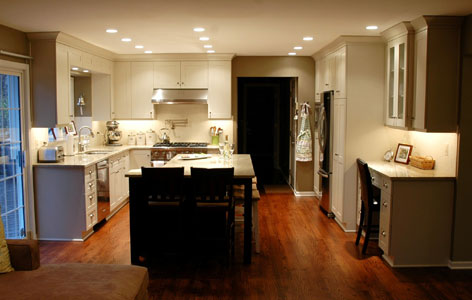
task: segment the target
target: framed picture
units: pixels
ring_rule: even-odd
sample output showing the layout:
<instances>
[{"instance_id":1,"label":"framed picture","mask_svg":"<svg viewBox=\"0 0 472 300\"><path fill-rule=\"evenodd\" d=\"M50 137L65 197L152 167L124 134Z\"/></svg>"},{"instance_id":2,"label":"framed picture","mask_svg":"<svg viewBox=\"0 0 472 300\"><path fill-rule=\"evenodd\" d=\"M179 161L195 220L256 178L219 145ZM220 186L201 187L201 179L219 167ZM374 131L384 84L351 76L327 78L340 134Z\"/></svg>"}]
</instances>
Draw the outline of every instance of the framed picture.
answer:
<instances>
[{"instance_id":1,"label":"framed picture","mask_svg":"<svg viewBox=\"0 0 472 300\"><path fill-rule=\"evenodd\" d=\"M77 135L77 131L76 128L75 123L76 122L72 121L65 127L66 133L67 134L72 133L73 135Z\"/></svg>"},{"instance_id":2,"label":"framed picture","mask_svg":"<svg viewBox=\"0 0 472 300\"><path fill-rule=\"evenodd\" d=\"M409 160L412 150L413 146L411 145L403 144L399 143L396 152L394 161L399 163L408 164Z\"/></svg>"}]
</instances>

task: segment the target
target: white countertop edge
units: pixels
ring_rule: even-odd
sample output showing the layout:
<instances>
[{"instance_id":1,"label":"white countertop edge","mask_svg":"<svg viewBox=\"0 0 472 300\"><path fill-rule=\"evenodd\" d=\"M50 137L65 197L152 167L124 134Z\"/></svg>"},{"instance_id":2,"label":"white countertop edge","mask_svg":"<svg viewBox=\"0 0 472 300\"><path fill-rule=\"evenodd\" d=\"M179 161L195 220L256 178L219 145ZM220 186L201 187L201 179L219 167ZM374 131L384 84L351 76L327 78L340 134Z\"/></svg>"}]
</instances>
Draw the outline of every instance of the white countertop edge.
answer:
<instances>
[{"instance_id":1,"label":"white countertop edge","mask_svg":"<svg viewBox=\"0 0 472 300\"><path fill-rule=\"evenodd\" d=\"M449 171L442 171L434 169L432 170L424 170L408 165L393 162L379 161L367 161L368 166L372 169L379 173L380 173L394 181L405 180L455 180L456 176L455 172Z\"/></svg>"}]
</instances>

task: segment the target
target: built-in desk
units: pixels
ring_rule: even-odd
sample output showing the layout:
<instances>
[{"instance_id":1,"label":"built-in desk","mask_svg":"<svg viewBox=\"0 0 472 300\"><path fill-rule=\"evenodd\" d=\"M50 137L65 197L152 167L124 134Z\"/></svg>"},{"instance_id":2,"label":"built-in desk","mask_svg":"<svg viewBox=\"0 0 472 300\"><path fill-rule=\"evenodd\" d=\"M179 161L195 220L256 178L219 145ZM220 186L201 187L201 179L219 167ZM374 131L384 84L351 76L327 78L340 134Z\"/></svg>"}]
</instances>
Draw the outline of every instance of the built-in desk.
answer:
<instances>
[{"instance_id":1,"label":"built-in desk","mask_svg":"<svg viewBox=\"0 0 472 300\"><path fill-rule=\"evenodd\" d=\"M393 267L434 266L447 266L450 258L455 182L455 174L433 170L422 170L406 165L390 162L373 162L368 162L372 178L372 183L381 190L381 203L379 227L379 246L384 252L383 258Z\"/></svg>"}]
</instances>

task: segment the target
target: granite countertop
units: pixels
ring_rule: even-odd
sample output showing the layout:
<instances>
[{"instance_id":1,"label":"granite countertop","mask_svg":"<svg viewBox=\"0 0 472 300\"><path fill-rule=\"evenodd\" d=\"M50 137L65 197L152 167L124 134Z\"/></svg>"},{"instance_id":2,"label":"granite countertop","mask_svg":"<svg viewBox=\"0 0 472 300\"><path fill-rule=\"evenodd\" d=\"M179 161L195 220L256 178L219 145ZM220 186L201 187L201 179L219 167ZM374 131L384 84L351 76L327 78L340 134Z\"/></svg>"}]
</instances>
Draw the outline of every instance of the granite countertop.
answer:
<instances>
[{"instance_id":1,"label":"granite countertop","mask_svg":"<svg viewBox=\"0 0 472 300\"><path fill-rule=\"evenodd\" d=\"M150 145L124 145L120 146L98 146L90 147L89 151L110 151L109 153L99 154L77 154L73 156L65 156L63 161L54 163L40 163L35 161L32 165L34 166L49 167L87 167L97 163L98 162L109 158L113 156L129 150L151 149L154 146ZM210 149L216 149L219 147L216 145L208 145L207 148Z\"/></svg>"},{"instance_id":2,"label":"granite countertop","mask_svg":"<svg viewBox=\"0 0 472 300\"><path fill-rule=\"evenodd\" d=\"M393 162L379 161L368 161L368 167L388 177L393 180L409 180L414 179L418 180L447 179L456 179L455 171L451 170L424 170L408 165Z\"/></svg>"}]
</instances>

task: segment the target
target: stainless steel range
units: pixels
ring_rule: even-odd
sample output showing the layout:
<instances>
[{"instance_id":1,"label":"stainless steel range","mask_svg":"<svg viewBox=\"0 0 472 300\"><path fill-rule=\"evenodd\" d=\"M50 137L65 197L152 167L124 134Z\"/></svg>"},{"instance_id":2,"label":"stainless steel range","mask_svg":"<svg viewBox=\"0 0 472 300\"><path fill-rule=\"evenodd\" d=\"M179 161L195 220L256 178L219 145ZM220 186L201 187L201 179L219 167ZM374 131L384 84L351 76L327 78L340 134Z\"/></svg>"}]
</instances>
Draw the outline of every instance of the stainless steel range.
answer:
<instances>
[{"instance_id":1,"label":"stainless steel range","mask_svg":"<svg viewBox=\"0 0 472 300\"><path fill-rule=\"evenodd\" d=\"M158 143L154 144L151 150L151 161L155 161L160 162L164 164L166 163L178 154L206 153L208 154L207 143L192 143L181 142L177 143Z\"/></svg>"}]
</instances>

